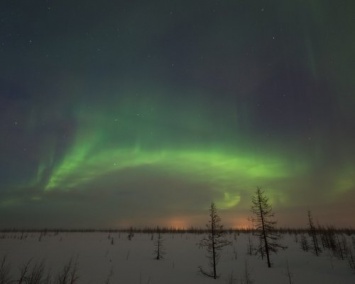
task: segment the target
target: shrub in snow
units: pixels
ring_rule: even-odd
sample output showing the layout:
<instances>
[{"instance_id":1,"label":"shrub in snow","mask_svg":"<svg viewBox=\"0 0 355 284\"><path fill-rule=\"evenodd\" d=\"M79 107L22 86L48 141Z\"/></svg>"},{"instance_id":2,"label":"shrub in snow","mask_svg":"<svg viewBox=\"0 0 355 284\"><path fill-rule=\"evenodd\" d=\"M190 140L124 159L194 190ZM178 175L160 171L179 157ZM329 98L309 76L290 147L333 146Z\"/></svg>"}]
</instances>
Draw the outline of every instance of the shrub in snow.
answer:
<instances>
[{"instance_id":1,"label":"shrub in snow","mask_svg":"<svg viewBox=\"0 0 355 284\"><path fill-rule=\"evenodd\" d=\"M10 265L7 260L7 258L8 257L4 256L1 262L0 269L0 283L4 283L5 284L10 283Z\"/></svg>"},{"instance_id":2,"label":"shrub in snow","mask_svg":"<svg viewBox=\"0 0 355 284\"><path fill-rule=\"evenodd\" d=\"M310 235L311 239L311 244L310 248L316 256L319 256L320 252L321 254L321 249L319 245L318 238L317 230L313 222L313 219L310 211L308 211L308 223L309 227L308 234Z\"/></svg>"},{"instance_id":3,"label":"shrub in snow","mask_svg":"<svg viewBox=\"0 0 355 284\"><path fill-rule=\"evenodd\" d=\"M158 226L157 231L157 238L154 243L155 248L154 253L156 261L157 260L159 260L163 258L165 254L165 249L163 243L164 241L160 231L160 229Z\"/></svg>"}]
</instances>

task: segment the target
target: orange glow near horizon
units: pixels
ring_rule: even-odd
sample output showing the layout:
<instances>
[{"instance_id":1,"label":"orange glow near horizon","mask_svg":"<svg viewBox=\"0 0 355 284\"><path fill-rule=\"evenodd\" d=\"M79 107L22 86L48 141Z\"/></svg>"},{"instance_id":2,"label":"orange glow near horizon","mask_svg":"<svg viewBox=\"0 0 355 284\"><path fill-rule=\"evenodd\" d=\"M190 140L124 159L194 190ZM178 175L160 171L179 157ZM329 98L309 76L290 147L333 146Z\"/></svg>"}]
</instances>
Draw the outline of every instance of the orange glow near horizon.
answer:
<instances>
[{"instance_id":1,"label":"orange glow near horizon","mask_svg":"<svg viewBox=\"0 0 355 284\"><path fill-rule=\"evenodd\" d=\"M230 225L229 227L233 229L250 229L252 226L251 222L246 218L233 218L233 220L231 220Z\"/></svg>"},{"instance_id":2,"label":"orange glow near horizon","mask_svg":"<svg viewBox=\"0 0 355 284\"><path fill-rule=\"evenodd\" d=\"M142 228L149 227L153 228L158 226L162 228L171 228L181 230L192 228L196 228L205 229L209 221L209 215L183 216L174 216L163 218L154 219L144 222L136 222L138 220L130 219L121 220L114 225L120 228L131 228L129 227L138 228ZM247 217L240 217L242 216L235 217L234 214L228 215L221 214L221 223L225 229L250 229L252 226L251 222L249 221Z\"/></svg>"},{"instance_id":3,"label":"orange glow near horizon","mask_svg":"<svg viewBox=\"0 0 355 284\"><path fill-rule=\"evenodd\" d=\"M187 229L189 227L189 223L186 220L186 218L178 217L174 217L174 218L167 220L166 223L168 226L169 227L176 229Z\"/></svg>"},{"instance_id":4,"label":"orange glow near horizon","mask_svg":"<svg viewBox=\"0 0 355 284\"><path fill-rule=\"evenodd\" d=\"M168 219L164 220L160 220L159 224L160 222L164 226L171 228L178 229L187 229L192 227L199 228L206 228L206 224L209 222L207 215L205 219L201 216L190 217L184 216L182 217L172 217ZM233 217L229 217L224 218L221 215L221 223L225 229L248 229L252 228L252 224L247 217L239 217L237 218Z\"/></svg>"}]
</instances>

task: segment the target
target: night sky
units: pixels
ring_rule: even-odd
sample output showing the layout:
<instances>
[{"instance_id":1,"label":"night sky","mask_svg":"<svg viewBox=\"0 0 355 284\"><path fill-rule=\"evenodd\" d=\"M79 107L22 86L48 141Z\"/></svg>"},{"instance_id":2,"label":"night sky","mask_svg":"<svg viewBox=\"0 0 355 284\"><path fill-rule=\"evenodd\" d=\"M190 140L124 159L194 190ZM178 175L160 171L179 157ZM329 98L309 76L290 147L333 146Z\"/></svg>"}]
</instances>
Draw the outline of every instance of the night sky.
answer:
<instances>
[{"instance_id":1,"label":"night sky","mask_svg":"<svg viewBox=\"0 0 355 284\"><path fill-rule=\"evenodd\" d=\"M162 225L179 227L204 226L208 218L209 204L214 201L226 226L249 226L251 197L257 186L261 186L269 197L280 226L307 226L307 210L311 210L316 221L325 225L354 226L355 187L355 3L351 0L289 0L240 0L118 1L106 0L18 1L3 0L0 5L0 228L80 228L84 227L97 228Z\"/></svg>"}]
</instances>

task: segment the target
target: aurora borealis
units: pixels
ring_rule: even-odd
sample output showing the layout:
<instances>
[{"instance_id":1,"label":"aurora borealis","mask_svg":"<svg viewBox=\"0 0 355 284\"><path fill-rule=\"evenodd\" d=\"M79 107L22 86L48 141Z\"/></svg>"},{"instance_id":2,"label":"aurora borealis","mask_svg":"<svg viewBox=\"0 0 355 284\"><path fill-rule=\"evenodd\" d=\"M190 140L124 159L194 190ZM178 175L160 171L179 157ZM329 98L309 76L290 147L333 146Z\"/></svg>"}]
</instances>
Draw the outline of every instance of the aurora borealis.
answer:
<instances>
[{"instance_id":1,"label":"aurora borealis","mask_svg":"<svg viewBox=\"0 0 355 284\"><path fill-rule=\"evenodd\" d=\"M311 210L320 223L338 226L355 226L353 215L355 203L355 55L355 23L353 19L354 3L346 0L341 2L324 0L302 1L219 1L96 1L47 1L32 3L25 1L3 1L0 6L0 226L5 228L60 227L109 227L161 225L183 227L204 225L210 201L215 201L226 226L247 226L252 194L258 185L269 195L280 226L305 226L307 210Z\"/></svg>"}]
</instances>

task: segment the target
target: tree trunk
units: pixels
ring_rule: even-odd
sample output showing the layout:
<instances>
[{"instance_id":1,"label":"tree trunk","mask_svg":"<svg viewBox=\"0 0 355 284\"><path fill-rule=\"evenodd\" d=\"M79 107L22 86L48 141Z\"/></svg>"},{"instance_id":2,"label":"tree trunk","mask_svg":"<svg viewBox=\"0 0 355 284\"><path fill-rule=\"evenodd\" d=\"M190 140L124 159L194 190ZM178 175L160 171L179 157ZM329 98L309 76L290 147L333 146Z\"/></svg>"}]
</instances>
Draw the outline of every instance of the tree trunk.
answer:
<instances>
[{"instance_id":1,"label":"tree trunk","mask_svg":"<svg viewBox=\"0 0 355 284\"><path fill-rule=\"evenodd\" d=\"M271 267L271 263L269 255L269 249L266 232L265 227L264 215L263 212L261 204L261 197L259 193L258 197L259 205L260 214L262 225L262 233L264 242L266 257L267 255L267 263L269 268Z\"/></svg>"}]
</instances>

